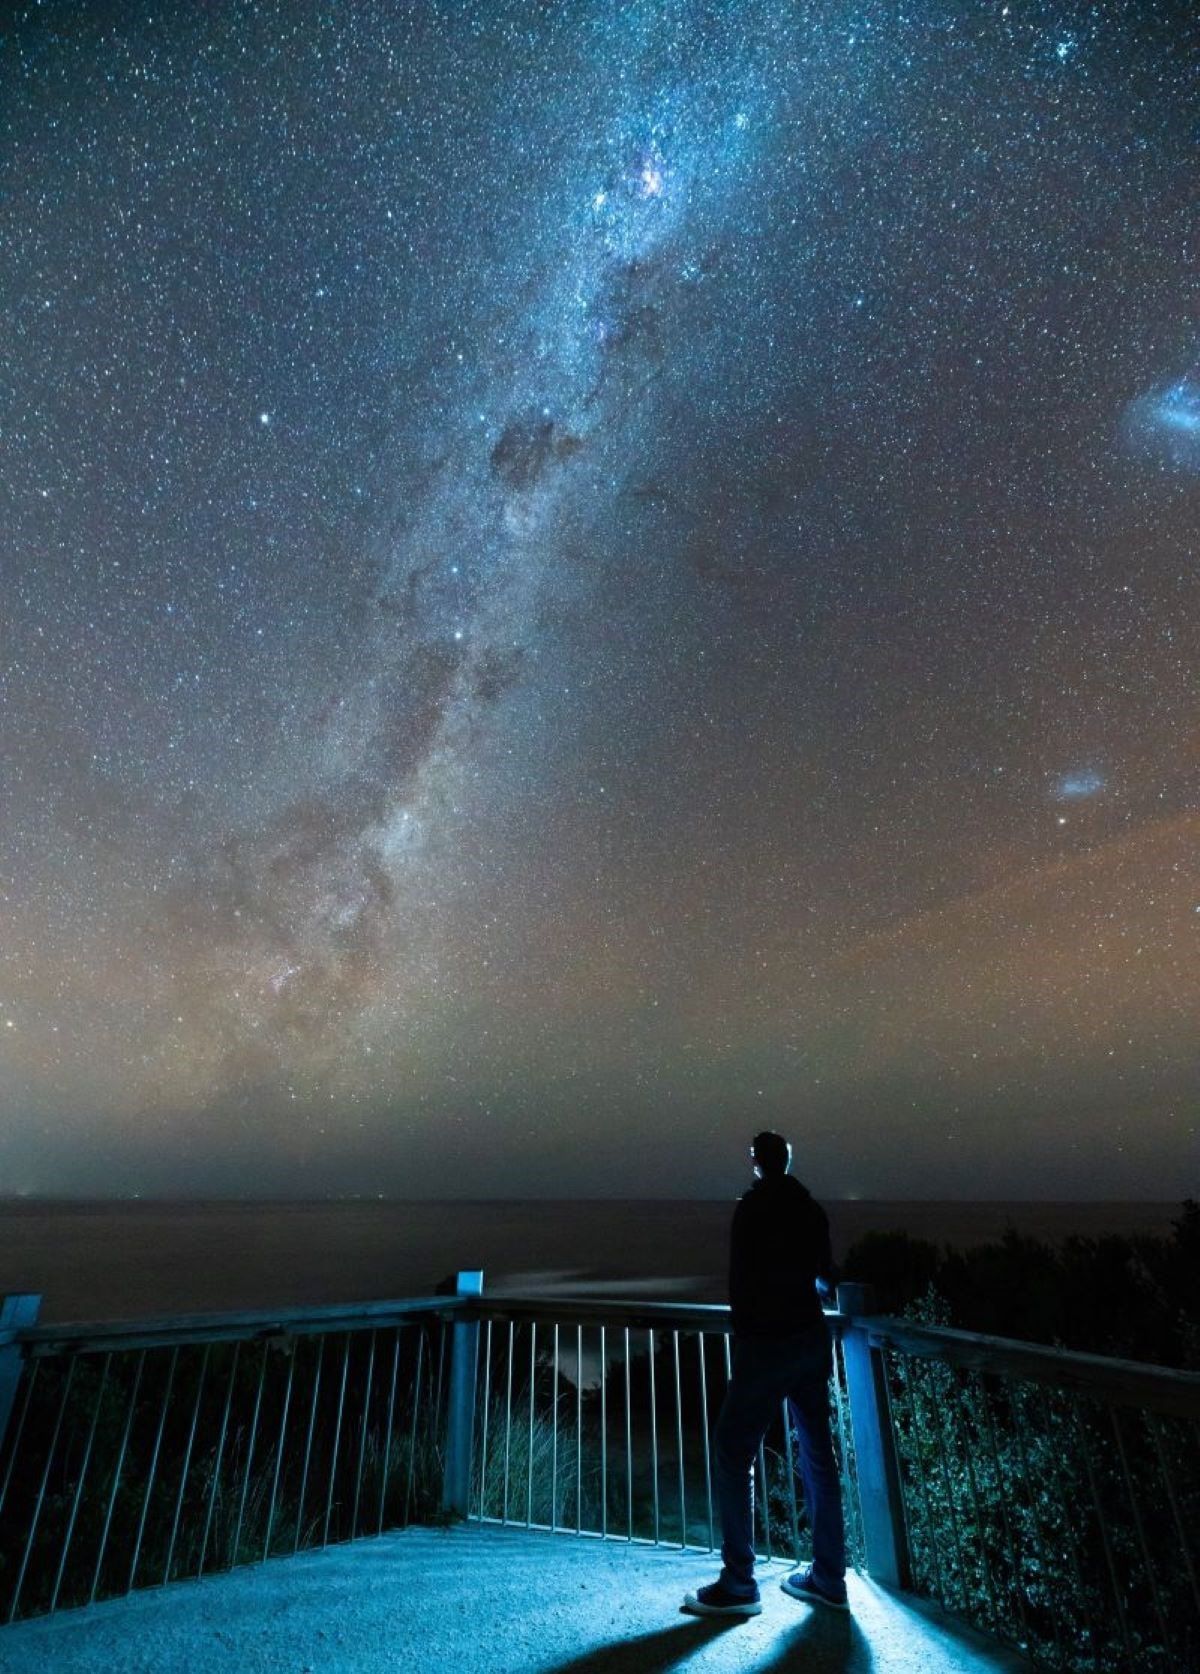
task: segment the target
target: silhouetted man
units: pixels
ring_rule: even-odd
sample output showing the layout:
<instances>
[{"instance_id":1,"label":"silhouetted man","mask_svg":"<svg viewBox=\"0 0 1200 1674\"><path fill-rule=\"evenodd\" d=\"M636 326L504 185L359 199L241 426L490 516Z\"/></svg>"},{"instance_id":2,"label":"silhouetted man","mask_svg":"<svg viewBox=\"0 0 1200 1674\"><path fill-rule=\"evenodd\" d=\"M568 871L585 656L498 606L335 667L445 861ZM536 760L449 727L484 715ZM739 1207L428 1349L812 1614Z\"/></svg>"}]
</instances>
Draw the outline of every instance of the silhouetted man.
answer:
<instances>
[{"instance_id":1,"label":"silhouetted man","mask_svg":"<svg viewBox=\"0 0 1200 1674\"><path fill-rule=\"evenodd\" d=\"M716 1428L716 1471L723 1540L720 1578L686 1597L683 1609L697 1615L750 1616L762 1611L755 1575L753 1462L770 1423L787 1400L798 1446L800 1475L812 1533L813 1563L788 1575L780 1585L791 1597L847 1611L843 1522L839 1479L830 1434L828 1381L832 1368L831 1342L817 1288L828 1290L833 1269L827 1215L791 1173L791 1145L777 1132L760 1132L752 1142L755 1184L739 1201L732 1221L729 1286L734 1340L731 1379Z\"/></svg>"}]
</instances>

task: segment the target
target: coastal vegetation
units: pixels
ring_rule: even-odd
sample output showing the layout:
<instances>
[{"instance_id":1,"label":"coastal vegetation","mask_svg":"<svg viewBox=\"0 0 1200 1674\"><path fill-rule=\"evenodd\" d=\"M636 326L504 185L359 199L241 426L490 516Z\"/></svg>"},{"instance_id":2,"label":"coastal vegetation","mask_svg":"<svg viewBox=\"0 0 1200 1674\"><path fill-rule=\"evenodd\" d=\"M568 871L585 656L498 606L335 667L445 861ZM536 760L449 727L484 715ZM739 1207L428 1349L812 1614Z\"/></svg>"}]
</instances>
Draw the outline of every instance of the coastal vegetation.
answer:
<instances>
[{"instance_id":1,"label":"coastal vegetation","mask_svg":"<svg viewBox=\"0 0 1200 1674\"><path fill-rule=\"evenodd\" d=\"M1200 1202L1187 1199L1167 1236L1071 1236L1057 1245L1009 1229L1001 1239L964 1250L939 1244L899 1231L870 1233L857 1241L845 1256L843 1277L874 1285L881 1312L910 1313L968 1330L1171 1367L1200 1370Z\"/></svg>"}]
</instances>

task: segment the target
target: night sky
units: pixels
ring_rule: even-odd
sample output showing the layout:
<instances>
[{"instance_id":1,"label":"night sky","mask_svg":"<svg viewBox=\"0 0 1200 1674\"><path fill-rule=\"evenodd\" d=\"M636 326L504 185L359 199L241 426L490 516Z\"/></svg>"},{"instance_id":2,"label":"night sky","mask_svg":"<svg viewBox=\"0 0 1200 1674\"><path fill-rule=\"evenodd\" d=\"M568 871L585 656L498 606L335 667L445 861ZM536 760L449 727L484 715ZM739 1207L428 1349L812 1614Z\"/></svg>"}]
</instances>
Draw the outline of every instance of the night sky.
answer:
<instances>
[{"instance_id":1,"label":"night sky","mask_svg":"<svg viewBox=\"0 0 1200 1674\"><path fill-rule=\"evenodd\" d=\"M1180 1197L1200 1180L1200 32L1191 4L536 0L46 2L0 24L0 695L0 1190L29 1192L733 1195L757 1126L791 1134L801 1175L828 1196Z\"/></svg>"}]
</instances>

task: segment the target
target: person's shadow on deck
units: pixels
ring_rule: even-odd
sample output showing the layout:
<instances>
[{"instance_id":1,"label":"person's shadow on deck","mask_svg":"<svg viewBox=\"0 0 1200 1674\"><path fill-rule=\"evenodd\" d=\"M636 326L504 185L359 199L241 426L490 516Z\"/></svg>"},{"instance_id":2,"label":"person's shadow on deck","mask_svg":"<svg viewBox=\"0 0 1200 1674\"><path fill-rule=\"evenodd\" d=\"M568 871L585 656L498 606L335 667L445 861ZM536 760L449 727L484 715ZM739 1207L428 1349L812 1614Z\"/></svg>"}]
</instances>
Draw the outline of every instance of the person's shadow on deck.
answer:
<instances>
[{"instance_id":1,"label":"person's shadow on deck","mask_svg":"<svg viewBox=\"0 0 1200 1674\"><path fill-rule=\"evenodd\" d=\"M871 1652L853 1617L813 1610L805 1620L786 1626L759 1657L742 1664L748 1674L775 1674L804 1670L806 1674L868 1674L872 1666ZM738 1621L689 1617L668 1627L601 1646L548 1670L544 1674L664 1674L677 1667L682 1674L689 1658L716 1636L739 1629L743 1624Z\"/></svg>"},{"instance_id":2,"label":"person's shadow on deck","mask_svg":"<svg viewBox=\"0 0 1200 1674\"><path fill-rule=\"evenodd\" d=\"M804 1619L784 1629L764 1659L751 1665L754 1674L782 1674L786 1671L803 1671L807 1674L869 1674L873 1661L868 1641L853 1616L814 1607Z\"/></svg>"},{"instance_id":3,"label":"person's shadow on deck","mask_svg":"<svg viewBox=\"0 0 1200 1674\"><path fill-rule=\"evenodd\" d=\"M662 1674L682 1663L703 1645L739 1624L726 1620L689 1617L663 1629L617 1641L594 1649L544 1672L544 1674Z\"/></svg>"}]
</instances>

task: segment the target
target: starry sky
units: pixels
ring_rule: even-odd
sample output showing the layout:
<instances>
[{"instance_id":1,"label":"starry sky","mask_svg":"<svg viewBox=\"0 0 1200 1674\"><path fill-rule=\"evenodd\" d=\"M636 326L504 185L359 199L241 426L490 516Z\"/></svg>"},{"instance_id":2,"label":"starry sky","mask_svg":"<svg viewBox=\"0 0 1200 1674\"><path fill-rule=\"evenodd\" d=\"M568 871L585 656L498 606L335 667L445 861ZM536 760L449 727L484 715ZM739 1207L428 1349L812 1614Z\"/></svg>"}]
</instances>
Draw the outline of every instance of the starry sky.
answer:
<instances>
[{"instance_id":1,"label":"starry sky","mask_svg":"<svg viewBox=\"0 0 1200 1674\"><path fill-rule=\"evenodd\" d=\"M1200 1181L1200 26L1192 5L1125 0L815 0L212 0L212 4L44 0L0 22L0 520L0 1192L76 1193L725 1196L741 1188L747 1134L770 1124L794 1137L799 1173L827 1196L1178 1198Z\"/></svg>"}]
</instances>

